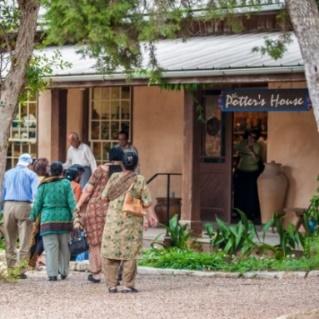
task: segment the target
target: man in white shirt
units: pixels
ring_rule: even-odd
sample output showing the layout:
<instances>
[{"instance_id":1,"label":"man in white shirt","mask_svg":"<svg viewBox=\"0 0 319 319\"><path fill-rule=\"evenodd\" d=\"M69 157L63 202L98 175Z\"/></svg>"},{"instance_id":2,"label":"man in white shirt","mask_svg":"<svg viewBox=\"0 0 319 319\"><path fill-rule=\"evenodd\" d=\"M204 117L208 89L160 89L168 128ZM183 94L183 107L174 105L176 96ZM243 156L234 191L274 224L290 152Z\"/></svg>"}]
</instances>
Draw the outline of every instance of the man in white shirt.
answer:
<instances>
[{"instance_id":1,"label":"man in white shirt","mask_svg":"<svg viewBox=\"0 0 319 319\"><path fill-rule=\"evenodd\" d=\"M81 142L78 134L74 132L71 132L68 137L68 142L70 146L67 152L67 159L65 165L64 163L64 168L67 168L74 164L80 165L84 168L84 172L81 177L80 184L82 189L84 188L94 170L96 169L97 165L93 154L89 146Z\"/></svg>"}]
</instances>

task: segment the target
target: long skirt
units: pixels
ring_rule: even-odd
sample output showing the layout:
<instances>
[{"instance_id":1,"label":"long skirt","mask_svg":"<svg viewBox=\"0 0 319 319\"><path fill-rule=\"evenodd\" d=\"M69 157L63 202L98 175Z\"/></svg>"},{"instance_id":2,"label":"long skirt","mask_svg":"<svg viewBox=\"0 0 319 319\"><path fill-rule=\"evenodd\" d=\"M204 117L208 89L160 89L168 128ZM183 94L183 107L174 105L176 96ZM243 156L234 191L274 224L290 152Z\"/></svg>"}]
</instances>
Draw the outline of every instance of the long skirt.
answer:
<instances>
[{"instance_id":1,"label":"long skirt","mask_svg":"<svg viewBox=\"0 0 319 319\"><path fill-rule=\"evenodd\" d=\"M237 170L234 177L234 207L239 209L245 213L249 219L253 221L254 223L259 224L260 222L260 211L258 195L257 186L257 179L259 175L259 171L253 171L253 172Z\"/></svg>"}]
</instances>

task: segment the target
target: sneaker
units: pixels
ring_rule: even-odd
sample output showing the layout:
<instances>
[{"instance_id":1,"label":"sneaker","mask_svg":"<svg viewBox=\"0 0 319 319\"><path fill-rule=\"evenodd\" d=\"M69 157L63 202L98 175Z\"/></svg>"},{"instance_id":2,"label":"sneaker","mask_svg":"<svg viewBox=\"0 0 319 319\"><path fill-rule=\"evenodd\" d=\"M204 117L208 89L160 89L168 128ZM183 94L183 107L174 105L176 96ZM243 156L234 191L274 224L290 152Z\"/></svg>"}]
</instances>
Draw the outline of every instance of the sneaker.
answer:
<instances>
[{"instance_id":1,"label":"sneaker","mask_svg":"<svg viewBox=\"0 0 319 319\"><path fill-rule=\"evenodd\" d=\"M61 273L60 278L61 276L61 280L65 280L67 277L67 275L62 275Z\"/></svg>"},{"instance_id":2,"label":"sneaker","mask_svg":"<svg viewBox=\"0 0 319 319\"><path fill-rule=\"evenodd\" d=\"M111 293L117 293L118 292L117 287L110 287L109 289L108 287L108 292Z\"/></svg>"},{"instance_id":3,"label":"sneaker","mask_svg":"<svg viewBox=\"0 0 319 319\"><path fill-rule=\"evenodd\" d=\"M133 287L124 287L121 291L121 293L136 293L139 291Z\"/></svg>"},{"instance_id":4,"label":"sneaker","mask_svg":"<svg viewBox=\"0 0 319 319\"><path fill-rule=\"evenodd\" d=\"M27 279L27 275L24 273L22 273L18 275L18 279Z\"/></svg>"},{"instance_id":5,"label":"sneaker","mask_svg":"<svg viewBox=\"0 0 319 319\"><path fill-rule=\"evenodd\" d=\"M99 279L93 278L95 277L91 274L89 274L88 277L88 281L92 282L93 283L100 283L101 281L101 279Z\"/></svg>"},{"instance_id":6,"label":"sneaker","mask_svg":"<svg viewBox=\"0 0 319 319\"><path fill-rule=\"evenodd\" d=\"M48 281L57 281L57 276L49 276L48 279Z\"/></svg>"}]
</instances>

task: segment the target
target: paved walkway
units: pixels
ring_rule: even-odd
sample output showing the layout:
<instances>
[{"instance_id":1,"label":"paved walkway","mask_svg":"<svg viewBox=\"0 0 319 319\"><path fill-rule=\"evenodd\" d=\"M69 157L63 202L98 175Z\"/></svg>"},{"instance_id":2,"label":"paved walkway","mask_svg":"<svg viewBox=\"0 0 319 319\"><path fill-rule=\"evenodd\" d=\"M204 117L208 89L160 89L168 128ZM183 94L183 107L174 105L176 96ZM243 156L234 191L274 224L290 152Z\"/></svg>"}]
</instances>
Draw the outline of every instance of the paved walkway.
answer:
<instances>
[{"instance_id":1,"label":"paved walkway","mask_svg":"<svg viewBox=\"0 0 319 319\"><path fill-rule=\"evenodd\" d=\"M23 319L27 318L38 319L71 319L75 318L98 319L102 318L127 319L189 319L274 319L283 314L312 310L319 307L318 291L319 283L319 278L303 279L264 280L248 279L224 279L163 276L139 276L137 282L140 293L127 295L123 294L108 294L104 284L89 284L86 279L87 274L75 272L65 281L53 282L47 282L45 272L32 272L27 280L21 280L16 283L0 283L0 319Z\"/></svg>"}]
</instances>

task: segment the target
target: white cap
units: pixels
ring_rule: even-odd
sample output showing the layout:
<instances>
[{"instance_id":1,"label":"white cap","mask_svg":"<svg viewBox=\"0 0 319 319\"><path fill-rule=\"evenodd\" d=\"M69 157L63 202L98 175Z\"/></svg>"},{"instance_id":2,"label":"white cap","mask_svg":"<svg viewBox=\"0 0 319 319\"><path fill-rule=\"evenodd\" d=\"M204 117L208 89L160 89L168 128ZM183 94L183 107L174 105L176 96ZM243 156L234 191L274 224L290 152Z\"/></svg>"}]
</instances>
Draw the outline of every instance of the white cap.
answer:
<instances>
[{"instance_id":1,"label":"white cap","mask_svg":"<svg viewBox=\"0 0 319 319\"><path fill-rule=\"evenodd\" d=\"M30 165L31 163L32 165L32 158L30 154L26 153L25 153L21 155L20 154L19 159L17 165L24 166L26 167Z\"/></svg>"}]
</instances>

